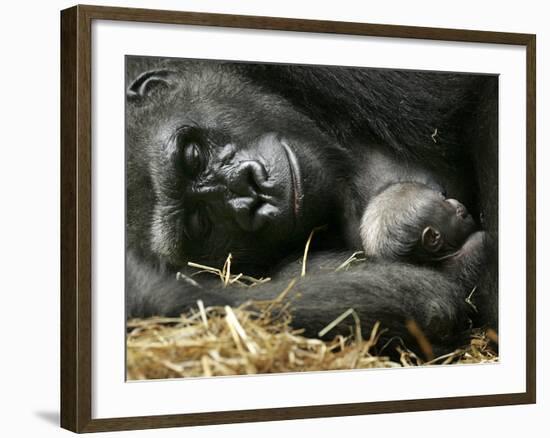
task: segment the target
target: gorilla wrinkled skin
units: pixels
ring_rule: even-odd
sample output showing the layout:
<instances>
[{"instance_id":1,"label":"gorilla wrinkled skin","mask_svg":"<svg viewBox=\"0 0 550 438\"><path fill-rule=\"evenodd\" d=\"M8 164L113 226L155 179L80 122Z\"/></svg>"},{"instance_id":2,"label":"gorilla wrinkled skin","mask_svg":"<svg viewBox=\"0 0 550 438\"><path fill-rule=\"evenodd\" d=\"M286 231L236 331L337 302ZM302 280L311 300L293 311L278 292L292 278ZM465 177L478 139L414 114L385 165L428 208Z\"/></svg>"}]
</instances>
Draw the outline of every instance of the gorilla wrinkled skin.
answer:
<instances>
[{"instance_id":1,"label":"gorilla wrinkled skin","mask_svg":"<svg viewBox=\"0 0 550 438\"><path fill-rule=\"evenodd\" d=\"M126 301L127 317L179 314L195 306L199 298L207 305L237 305L249 299L274 299L300 271L304 245L313 228L324 226L314 237L308 261L308 275L299 279L293 289L293 325L313 335L349 308L356 310L366 335L377 320L387 329L384 336L415 347L415 339L406 330L406 322L413 319L431 342L435 352L447 351L463 342L472 326L497 325L497 245L487 245L483 272L469 275L466 282L433 266L397 261L374 260L358 264L345 271L334 271L353 251L361 249L360 221L367 204L388 185L403 182L419 183L462 201L495 243L497 239L497 78L493 76L335 67L257 64L127 57L126 149L127 153L127 212ZM273 277L271 282L255 287L223 289L216 281L202 276L187 278L189 261L220 267L230 252L233 257L234 272ZM329 334L350 332L344 322ZM465 300L471 294L471 284L475 284L474 307Z\"/></svg>"}]
</instances>

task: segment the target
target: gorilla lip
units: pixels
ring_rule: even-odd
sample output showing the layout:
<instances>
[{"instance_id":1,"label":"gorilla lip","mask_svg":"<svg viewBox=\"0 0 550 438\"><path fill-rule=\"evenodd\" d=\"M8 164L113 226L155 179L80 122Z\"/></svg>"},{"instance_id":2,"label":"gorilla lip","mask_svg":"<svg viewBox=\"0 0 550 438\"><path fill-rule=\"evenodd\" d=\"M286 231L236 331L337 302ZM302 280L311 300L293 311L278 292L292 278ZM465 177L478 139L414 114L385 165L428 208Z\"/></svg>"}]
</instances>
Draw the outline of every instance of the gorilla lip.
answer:
<instances>
[{"instance_id":1,"label":"gorilla lip","mask_svg":"<svg viewBox=\"0 0 550 438\"><path fill-rule=\"evenodd\" d=\"M293 150L288 145L285 140L281 140L280 142L287 157L289 164L292 183L293 205L293 209L295 217L297 217L300 211L303 197L302 192L302 186L300 169L297 158Z\"/></svg>"}]
</instances>

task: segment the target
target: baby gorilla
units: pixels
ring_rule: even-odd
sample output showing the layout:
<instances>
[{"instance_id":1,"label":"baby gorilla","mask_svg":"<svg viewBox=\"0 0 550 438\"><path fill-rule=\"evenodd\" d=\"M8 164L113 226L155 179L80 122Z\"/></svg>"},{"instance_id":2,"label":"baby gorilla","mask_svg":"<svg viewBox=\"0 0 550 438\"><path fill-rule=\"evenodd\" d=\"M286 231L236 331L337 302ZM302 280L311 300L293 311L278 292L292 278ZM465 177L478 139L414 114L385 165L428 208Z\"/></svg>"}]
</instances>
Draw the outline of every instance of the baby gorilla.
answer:
<instances>
[{"instance_id":1,"label":"baby gorilla","mask_svg":"<svg viewBox=\"0 0 550 438\"><path fill-rule=\"evenodd\" d=\"M476 223L463 205L455 199L448 199L441 193L423 184L409 182L392 184L372 199L366 208L361 220L360 231L363 247L366 255L374 258L434 266L445 270L471 287L475 286L481 268L485 260L486 246L486 232L476 231Z\"/></svg>"}]
</instances>

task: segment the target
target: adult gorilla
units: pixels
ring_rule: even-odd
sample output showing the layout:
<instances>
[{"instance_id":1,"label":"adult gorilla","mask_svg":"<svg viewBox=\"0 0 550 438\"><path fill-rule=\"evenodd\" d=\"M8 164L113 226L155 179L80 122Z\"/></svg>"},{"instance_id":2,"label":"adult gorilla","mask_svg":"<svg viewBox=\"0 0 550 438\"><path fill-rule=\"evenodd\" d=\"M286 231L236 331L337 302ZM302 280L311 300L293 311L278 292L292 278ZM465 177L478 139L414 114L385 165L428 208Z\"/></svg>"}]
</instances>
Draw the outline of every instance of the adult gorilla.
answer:
<instances>
[{"instance_id":1,"label":"adult gorilla","mask_svg":"<svg viewBox=\"0 0 550 438\"><path fill-rule=\"evenodd\" d=\"M492 250L489 265L473 296L475 307L465 300L472 291L435 268L401 263L367 262L337 273L334 269L361 245L358 222L369 200L386 185L401 181L419 181L462 201L477 216L483 215L486 230L496 235L497 213L496 78L488 76L349 68L247 64L128 57L127 152L127 316L170 315L184 311L201 299L207 305L237 305L249 299L275 298L300 271L299 259L311 229L324 224L327 228L315 236L308 263L308 273L292 289L301 295L293 301L294 325L313 335L350 307L356 311L366 334L377 320L387 329L386 336L400 338L410 346L415 344L404 323L414 319L438 353L462 343L473 320L476 325L496 323L496 250ZM231 251L236 271L274 277L271 282L249 289L223 289L215 282L176 281L176 271L185 272L187 260L219 267Z\"/></svg>"}]
</instances>

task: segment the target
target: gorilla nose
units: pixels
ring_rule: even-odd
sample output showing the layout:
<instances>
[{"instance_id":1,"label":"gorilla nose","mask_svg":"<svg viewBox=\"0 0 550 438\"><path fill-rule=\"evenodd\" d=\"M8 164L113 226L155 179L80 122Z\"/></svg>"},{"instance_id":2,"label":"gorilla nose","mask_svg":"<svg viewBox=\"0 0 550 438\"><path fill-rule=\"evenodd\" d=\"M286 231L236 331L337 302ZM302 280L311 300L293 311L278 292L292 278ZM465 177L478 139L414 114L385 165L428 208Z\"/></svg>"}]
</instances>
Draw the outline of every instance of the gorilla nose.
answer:
<instances>
[{"instance_id":1,"label":"gorilla nose","mask_svg":"<svg viewBox=\"0 0 550 438\"><path fill-rule=\"evenodd\" d=\"M257 161L251 160L239 162L236 169L227 176L227 186L230 191L239 196L245 196L255 197L263 191L263 187L267 179L267 173L265 167Z\"/></svg>"},{"instance_id":2,"label":"gorilla nose","mask_svg":"<svg viewBox=\"0 0 550 438\"><path fill-rule=\"evenodd\" d=\"M237 224L242 230L250 232L257 231L279 214L278 208L270 203L271 197L265 192L270 190L267 183L267 173L264 165L257 161L253 160L246 160L238 163L236 167L226 178L226 185L232 198L227 201L228 206L231 210Z\"/></svg>"},{"instance_id":3,"label":"gorilla nose","mask_svg":"<svg viewBox=\"0 0 550 438\"><path fill-rule=\"evenodd\" d=\"M457 216L462 217L460 218L465 218L468 216L468 212L465 206L457 200L455 199L450 198L446 200L455 208Z\"/></svg>"},{"instance_id":4,"label":"gorilla nose","mask_svg":"<svg viewBox=\"0 0 550 438\"><path fill-rule=\"evenodd\" d=\"M279 212L276 207L268 203L262 201L257 198L247 197L238 197L229 200L227 203L238 226L244 231L252 232L257 231L276 217Z\"/></svg>"}]
</instances>

